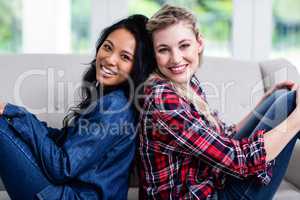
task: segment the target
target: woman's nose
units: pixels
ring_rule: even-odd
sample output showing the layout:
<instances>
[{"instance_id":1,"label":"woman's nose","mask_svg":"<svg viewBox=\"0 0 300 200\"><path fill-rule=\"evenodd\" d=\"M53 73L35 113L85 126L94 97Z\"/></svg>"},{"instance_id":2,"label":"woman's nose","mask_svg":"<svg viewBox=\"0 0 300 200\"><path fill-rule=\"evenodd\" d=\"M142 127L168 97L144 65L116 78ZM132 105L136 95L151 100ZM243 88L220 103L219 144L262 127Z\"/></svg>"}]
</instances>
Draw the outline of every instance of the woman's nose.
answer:
<instances>
[{"instance_id":1,"label":"woman's nose","mask_svg":"<svg viewBox=\"0 0 300 200\"><path fill-rule=\"evenodd\" d=\"M111 54L106 57L106 61L108 65L115 66L116 66L116 65L118 61L118 56L114 53Z\"/></svg>"},{"instance_id":2,"label":"woman's nose","mask_svg":"<svg viewBox=\"0 0 300 200\"><path fill-rule=\"evenodd\" d=\"M171 58L172 64L177 64L181 62L182 57L181 52L177 50L173 50L172 53Z\"/></svg>"}]
</instances>

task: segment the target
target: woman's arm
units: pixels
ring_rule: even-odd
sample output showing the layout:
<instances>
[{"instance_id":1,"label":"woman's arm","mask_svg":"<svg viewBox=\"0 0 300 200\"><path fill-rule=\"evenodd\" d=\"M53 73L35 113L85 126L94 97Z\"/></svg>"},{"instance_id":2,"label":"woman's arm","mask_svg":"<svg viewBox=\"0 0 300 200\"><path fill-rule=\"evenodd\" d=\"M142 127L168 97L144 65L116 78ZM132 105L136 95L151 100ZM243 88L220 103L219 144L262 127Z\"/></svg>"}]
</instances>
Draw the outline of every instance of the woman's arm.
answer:
<instances>
[{"instance_id":1,"label":"woman's arm","mask_svg":"<svg viewBox=\"0 0 300 200\"><path fill-rule=\"evenodd\" d=\"M300 129L300 87L296 86L297 87L296 92L297 93L296 98L296 107L292 113L287 117L287 119L282 122L274 128L266 133L264 136L265 143L265 147L267 154L267 160L273 160L283 149L299 131Z\"/></svg>"},{"instance_id":2,"label":"woman's arm","mask_svg":"<svg viewBox=\"0 0 300 200\"><path fill-rule=\"evenodd\" d=\"M41 124L47 128L49 135L49 136L53 138L61 134L62 133L61 129L50 127L48 126L46 122L42 121L41 120ZM3 102L0 101L0 116L3 115L4 109L5 111L5 105L6 107L7 103ZM18 116L17 114L16 116Z\"/></svg>"},{"instance_id":3,"label":"woman's arm","mask_svg":"<svg viewBox=\"0 0 300 200\"><path fill-rule=\"evenodd\" d=\"M233 175L244 177L251 175L257 175L267 169L268 163L274 157L272 152L279 148L276 143L276 139L281 140L278 136L283 134L278 134L273 130L266 133L264 130L259 130L250 137L238 140L221 135L208 126L200 115L195 112L188 109L188 106L183 104L184 101L170 88L164 87L163 88L156 86L156 92L154 92L153 102L152 104L154 124L156 124L158 131L162 138L160 142L164 143L166 141L166 148L170 149L169 145L173 145L172 149L180 153L201 158L214 167L220 168L224 172ZM289 130L290 137L285 139L287 141L296 133L296 129L294 130ZM172 139L172 142L164 138L169 135ZM278 129L282 129L284 125L280 125ZM159 138L155 135L155 141ZM285 143L280 145L284 147ZM291 122L287 122L291 125Z\"/></svg>"},{"instance_id":4,"label":"woman's arm","mask_svg":"<svg viewBox=\"0 0 300 200\"><path fill-rule=\"evenodd\" d=\"M159 142L165 146L166 150L173 149L175 152L189 156L193 156L202 160L213 167L217 167L225 173L235 176L242 177L246 177L250 175L255 175L267 169L268 163L266 163L266 153L264 147L264 142L263 138L264 130L258 130L252 137L244 139L240 141L220 134L207 124L201 115L202 114L190 109L185 102L172 88L167 85L163 85L161 86L155 85L154 92L152 92L153 97L148 99L153 99L150 104L148 113L152 113L153 123L155 132L153 136L153 140L159 140Z\"/></svg>"},{"instance_id":5,"label":"woman's arm","mask_svg":"<svg viewBox=\"0 0 300 200\"><path fill-rule=\"evenodd\" d=\"M54 142L48 138L47 129L34 115L28 112L23 108L10 104L6 104L3 116L7 118L10 124L19 134L19 135L33 150L44 171L51 180L56 183L63 183L74 177L78 176L81 172L94 166L95 162L99 161L109 150L113 146L119 142L131 136L122 131L122 123L129 124L134 120L131 112L126 112L126 108L117 113L109 112L105 115L103 115L97 110L95 115L83 119L74 131L74 132L68 134L70 135L66 143L61 147L57 146ZM120 102L115 100L112 104L106 105L108 110L120 110L125 107L120 108L121 105Z\"/></svg>"}]
</instances>

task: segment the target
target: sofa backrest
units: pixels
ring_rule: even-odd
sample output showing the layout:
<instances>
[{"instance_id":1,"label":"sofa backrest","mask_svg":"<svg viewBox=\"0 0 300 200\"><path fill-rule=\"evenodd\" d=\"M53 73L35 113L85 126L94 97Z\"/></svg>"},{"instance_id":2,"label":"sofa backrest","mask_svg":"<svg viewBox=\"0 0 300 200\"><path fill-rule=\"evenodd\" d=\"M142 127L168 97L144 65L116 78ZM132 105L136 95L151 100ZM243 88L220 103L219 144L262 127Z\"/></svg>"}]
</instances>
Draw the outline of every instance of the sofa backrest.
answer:
<instances>
[{"instance_id":1,"label":"sofa backrest","mask_svg":"<svg viewBox=\"0 0 300 200\"><path fill-rule=\"evenodd\" d=\"M84 71L88 66L88 64L91 60L91 57L82 55L50 55L38 54L34 55L0 55L0 72L1 76L0 81L1 88L0 99L20 105L25 106L30 111L36 114L42 120L47 121L50 126L57 127L62 127L62 120L69 106L77 102L78 100L78 87L81 82L81 78Z\"/></svg>"},{"instance_id":2,"label":"sofa backrest","mask_svg":"<svg viewBox=\"0 0 300 200\"><path fill-rule=\"evenodd\" d=\"M221 118L229 123L234 123L238 121L248 112L254 107L264 92L264 88L259 64L255 62L241 61L230 58L221 58L205 57L202 65L196 74L202 83L203 87L208 99L211 108L218 110Z\"/></svg>"},{"instance_id":3,"label":"sofa backrest","mask_svg":"<svg viewBox=\"0 0 300 200\"><path fill-rule=\"evenodd\" d=\"M28 110L33 112L42 120L47 121L50 126L58 127L62 126L62 120L69 106L78 102L78 87L80 83L82 75L91 60L91 56L83 55L35 54L23 55L0 55L0 74L2 75L0 81L1 88L0 99L25 106ZM263 84L260 69L258 64L253 62L246 62L229 59L205 57L203 64L198 71L197 75L201 81L207 95L210 104L212 108L219 110L221 117L228 122L235 122L253 107L255 103L263 93Z\"/></svg>"},{"instance_id":4,"label":"sofa backrest","mask_svg":"<svg viewBox=\"0 0 300 200\"><path fill-rule=\"evenodd\" d=\"M0 81L1 89L0 96L0 100L21 105L37 115L39 119L47 122L49 126L60 128L62 125L62 120L70 105L74 105L78 100L78 87L81 81L82 74L87 68L92 57L85 55L26 54L24 55L0 55L0 72L1 76ZM204 86L209 101L212 107L216 108L221 111L220 114L228 121L234 121L242 116L251 106L251 99L248 98L254 87L256 97L262 94L261 76L258 65L254 63L242 62L229 59L205 58L203 65L197 73ZM131 185L137 186L137 176L132 176Z\"/></svg>"}]
</instances>

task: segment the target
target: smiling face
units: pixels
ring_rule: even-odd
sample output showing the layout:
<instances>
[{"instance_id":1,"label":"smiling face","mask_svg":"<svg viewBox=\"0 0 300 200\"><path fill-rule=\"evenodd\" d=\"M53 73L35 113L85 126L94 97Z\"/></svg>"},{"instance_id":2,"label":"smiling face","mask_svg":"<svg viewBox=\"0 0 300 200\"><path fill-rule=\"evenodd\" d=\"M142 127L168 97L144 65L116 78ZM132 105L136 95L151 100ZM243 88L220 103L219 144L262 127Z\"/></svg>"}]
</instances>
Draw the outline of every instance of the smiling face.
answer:
<instances>
[{"instance_id":1,"label":"smiling face","mask_svg":"<svg viewBox=\"0 0 300 200\"><path fill-rule=\"evenodd\" d=\"M175 24L174 24L162 29L157 30L153 32L153 41L155 52L156 59L160 72L164 75L169 79L175 82L180 83L188 83L192 76L196 71L199 65L199 56L202 51L204 46L202 37L200 36L197 37L190 24L181 21Z\"/></svg>"},{"instance_id":2,"label":"smiling face","mask_svg":"<svg viewBox=\"0 0 300 200\"><path fill-rule=\"evenodd\" d=\"M120 84L124 82L128 77L133 67L136 43L134 36L127 30L123 28L120 28L110 33L106 39L100 47L97 53L96 60L96 79L101 85L106 86L115 86Z\"/></svg>"}]
</instances>

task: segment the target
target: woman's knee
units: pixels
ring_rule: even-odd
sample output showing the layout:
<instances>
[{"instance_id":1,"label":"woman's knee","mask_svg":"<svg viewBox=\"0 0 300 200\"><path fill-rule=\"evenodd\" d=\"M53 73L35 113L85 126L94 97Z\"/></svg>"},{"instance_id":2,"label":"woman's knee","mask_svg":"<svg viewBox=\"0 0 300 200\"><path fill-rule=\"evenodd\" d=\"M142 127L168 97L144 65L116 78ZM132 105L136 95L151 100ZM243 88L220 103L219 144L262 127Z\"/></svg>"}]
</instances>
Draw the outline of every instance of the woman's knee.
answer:
<instances>
[{"instance_id":1,"label":"woman's knee","mask_svg":"<svg viewBox=\"0 0 300 200\"><path fill-rule=\"evenodd\" d=\"M276 100L274 104L275 108L276 108L277 112L286 112L287 114L291 113L294 109L296 105L296 92L294 91L286 91L288 92L281 93L281 94Z\"/></svg>"},{"instance_id":2,"label":"woman's knee","mask_svg":"<svg viewBox=\"0 0 300 200\"><path fill-rule=\"evenodd\" d=\"M7 131L0 129L0 148L1 153L6 152L10 152L12 148L16 148L17 144L18 141L16 140L15 136L11 133L8 132L10 131Z\"/></svg>"},{"instance_id":3,"label":"woman's knee","mask_svg":"<svg viewBox=\"0 0 300 200\"><path fill-rule=\"evenodd\" d=\"M4 118L0 117L0 146L1 144L10 145L14 145L19 144L21 143L20 138L19 138L14 130L15 129L12 129Z\"/></svg>"},{"instance_id":4,"label":"woman's knee","mask_svg":"<svg viewBox=\"0 0 300 200\"><path fill-rule=\"evenodd\" d=\"M283 95L288 93L290 91L287 89L277 89L279 90L275 90L272 94L272 96L276 99L277 99Z\"/></svg>"},{"instance_id":5,"label":"woman's knee","mask_svg":"<svg viewBox=\"0 0 300 200\"><path fill-rule=\"evenodd\" d=\"M273 103L283 95L287 94L288 92L288 90L286 89L277 89L279 90L275 90L271 95L267 97L262 105L267 106L265 107L270 107Z\"/></svg>"},{"instance_id":6,"label":"woman's knee","mask_svg":"<svg viewBox=\"0 0 300 200\"><path fill-rule=\"evenodd\" d=\"M28 145L11 130L7 130L7 131L0 130L0 156L5 159L11 161L9 162L13 163L15 158L19 158L23 156L25 158L35 166L37 167L38 165L36 159L32 153L32 151Z\"/></svg>"},{"instance_id":7,"label":"woman's knee","mask_svg":"<svg viewBox=\"0 0 300 200\"><path fill-rule=\"evenodd\" d=\"M280 94L277 100L278 102L278 103L290 105L296 103L295 101L296 95L296 91L287 91L280 93Z\"/></svg>"}]
</instances>

